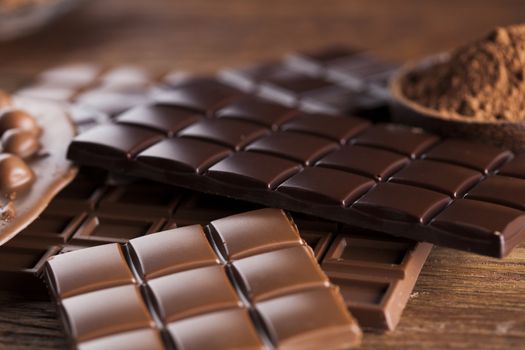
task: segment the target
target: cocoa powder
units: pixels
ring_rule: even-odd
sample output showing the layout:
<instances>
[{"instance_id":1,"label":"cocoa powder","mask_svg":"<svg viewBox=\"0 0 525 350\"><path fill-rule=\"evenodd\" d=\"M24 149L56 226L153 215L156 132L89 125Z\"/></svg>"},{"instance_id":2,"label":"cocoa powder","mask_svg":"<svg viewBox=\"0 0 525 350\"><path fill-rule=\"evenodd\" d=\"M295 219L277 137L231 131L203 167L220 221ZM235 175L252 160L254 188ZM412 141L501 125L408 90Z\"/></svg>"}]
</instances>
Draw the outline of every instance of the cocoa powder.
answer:
<instances>
[{"instance_id":1,"label":"cocoa powder","mask_svg":"<svg viewBox=\"0 0 525 350\"><path fill-rule=\"evenodd\" d=\"M424 70L411 72L402 83L402 90L406 97L426 107L437 110L447 117L458 118L467 118L490 121L502 120L509 121L525 121L525 24L497 28L481 39L457 49L450 54L450 59L432 66Z\"/></svg>"}]
</instances>

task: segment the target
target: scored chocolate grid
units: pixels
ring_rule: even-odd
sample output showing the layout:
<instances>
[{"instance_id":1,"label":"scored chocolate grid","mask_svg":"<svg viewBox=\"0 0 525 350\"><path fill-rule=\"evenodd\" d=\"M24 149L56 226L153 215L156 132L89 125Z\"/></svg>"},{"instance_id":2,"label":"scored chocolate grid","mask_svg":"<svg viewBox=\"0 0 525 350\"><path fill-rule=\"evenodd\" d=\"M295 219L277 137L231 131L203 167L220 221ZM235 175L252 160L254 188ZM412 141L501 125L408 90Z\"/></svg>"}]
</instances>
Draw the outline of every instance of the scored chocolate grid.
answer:
<instances>
[{"instance_id":1,"label":"scored chocolate grid","mask_svg":"<svg viewBox=\"0 0 525 350\"><path fill-rule=\"evenodd\" d=\"M36 98L50 99L54 101L74 103L72 117L81 131L85 130L101 122L114 115L138 104L143 103L149 100L148 94L153 84L158 83L159 77L155 77L142 68L128 66L104 67L88 63L80 63L56 67L43 72L36 77L33 83L17 91L18 95Z\"/></svg>"},{"instance_id":2,"label":"scored chocolate grid","mask_svg":"<svg viewBox=\"0 0 525 350\"><path fill-rule=\"evenodd\" d=\"M104 165L114 170L132 170L144 176L195 188L206 188L210 191L216 191L209 178L217 180L224 184L249 179L244 183L237 184L248 188L258 186L311 201L323 201L330 205L357 203L353 206L373 214L378 214L383 210L374 208L377 195L381 198L389 194L398 194L420 198L426 206L417 211L402 213L412 221L419 221L424 225L431 221L452 202L449 196L428 190L429 185L401 179L377 184L371 179L356 175L354 169L338 165L327 165L338 169L333 170L308 166L327 155L352 146L341 146L332 140L333 135L317 130L311 130L316 136L299 131L277 131L266 129L270 136L265 136L265 127L257 123L257 135L251 132L236 134L236 127L227 125L230 121L228 115L195 123L180 131L176 137L165 140L158 125L144 126L150 118L146 112L141 128L136 128L136 122L128 123L125 113L116 119L116 124L100 128L80 136L72 145L70 153L75 160L89 164L98 165L96 152L111 152L116 156L107 158L115 163ZM410 159L429 159L462 165L490 176L512 157L512 153L487 146L464 141L448 140L441 141L435 136L399 126L387 125L373 126L363 130L363 121L353 119L355 131L346 143L386 150L402 155ZM225 87L220 94L210 94L208 89L201 95L197 86L213 85L215 90L220 90L219 84L211 79L200 78L184 82L161 98L165 105L175 101L173 117L177 115L177 107L191 108L197 112L213 116L213 110L226 98L229 102L236 93ZM350 184L346 193L328 193L330 180ZM132 135L128 140L130 144L111 144L112 134ZM471 248L485 254L500 256L505 253L500 251L501 247L486 248ZM336 120L346 120L311 114L311 118L323 119L337 125ZM195 182L188 180L186 173L196 172L207 176L195 178ZM261 198L243 198L275 205L275 199ZM249 126L252 117L245 118L240 114L232 116ZM255 167L257 163L273 164L274 168L260 169ZM190 148L199 149L204 152L191 159ZM303 210L300 205L291 205L285 202L284 207L299 211ZM218 162L230 152L242 148L248 152L238 152ZM219 153L209 148L214 144L224 147ZM507 209L508 217L517 217L520 213ZM232 177L229 172L244 174L244 177ZM137 156L138 163L125 160ZM184 130L196 128L197 132L188 133ZM430 186L432 190L440 190L439 186ZM279 201L285 201L286 196L280 195ZM479 205L473 201L464 205ZM139 154L138 148L147 149ZM193 146L184 146L189 142L193 142ZM457 205L449 210L459 210ZM400 219L398 215L388 219ZM99 133L104 130L104 139ZM292 116L286 121L294 121ZM191 137L198 141L188 141ZM177 179L176 172L182 174ZM489 241L495 237L485 237ZM93 151L88 147L94 144ZM329 217L336 220L340 217ZM397 181L403 184L393 184Z\"/></svg>"},{"instance_id":3,"label":"scored chocolate grid","mask_svg":"<svg viewBox=\"0 0 525 350\"><path fill-rule=\"evenodd\" d=\"M331 289L326 279L314 262L311 252L300 239L296 231L292 230L287 233L284 224L285 220L279 218L278 211L265 209L257 212L241 214L228 218L218 220L208 225L206 231L206 239L204 232L196 226L192 226L170 232L169 231L131 241L124 250L128 258L126 259L136 279L134 283L140 284L150 310L161 330L165 331L166 324L208 313L240 306L240 300L249 308L254 322L262 338L267 339L268 335L261 327L260 323L265 321L256 317L259 312L266 313L265 307L261 304L293 294L310 293L318 289L326 290ZM209 271L215 267L224 266L229 279L239 296L238 302L225 304L225 299L202 296L209 303L208 308L203 308L204 304L199 307L194 305L185 311L180 309L182 304L191 306L192 300L181 301L174 311L172 303L171 309L162 301L164 297L173 298L174 293L185 300L187 293L181 294L182 290L178 290L172 279L176 278L179 284L186 284L180 278L187 275L191 279L185 281L195 284L198 272ZM56 265L52 259L50 263L49 277L57 295L66 298L73 297L98 290L120 286L130 279L117 271L108 264L107 271L107 278L101 275L99 281L93 277L92 271L85 271L88 277L82 277L87 284L77 286L78 281L66 279L70 272L67 266L65 270L63 265L70 257L62 256ZM266 282L252 280L260 274L265 275L264 269L278 268L275 264L271 268L273 260L285 265L281 269L300 267L297 271L284 281L281 277L266 277ZM197 252L192 252L181 250L182 257L169 257L166 249L161 247L166 245L173 246L176 252L177 248L176 240L191 239ZM251 235L255 241L245 242L239 236L239 221L234 220L245 220L241 225L249 221L251 217L253 225L249 225L255 233ZM257 216L264 217L264 226L271 225L275 229L282 227L273 237L265 237L255 234L261 230L266 230L263 226L257 225ZM111 336L112 332L108 334L99 332L95 329L91 329L89 336L82 334L76 334L80 341L91 341L94 334L98 334L102 337ZM96 257L98 269L115 258L104 258L100 255ZM277 340L279 336L279 326L274 324L278 332L271 337L273 342L287 341L285 339ZM111 246L100 246L94 255L108 250ZM217 293L221 290L219 280L212 282ZM271 312L262 317L268 321L272 319ZM327 325L321 318L313 323L320 322L319 326ZM89 254L84 250L82 259L89 259ZM219 235L220 244L212 236ZM169 338L165 336L164 341L170 345ZM273 274L281 274L284 272L275 270ZM274 284L268 290L266 283ZM255 269L263 271L253 271L255 265L260 266ZM74 263L75 259L71 259L68 263ZM120 331L129 331L123 327ZM266 341L270 348L274 346ZM252 286L246 289L241 286ZM192 276L187 274L193 270ZM222 272L223 279L227 276ZM211 274L219 277L215 272ZM289 230L293 227L288 224ZM287 265L285 257L289 260ZM262 308L255 307L260 304ZM186 265L192 261L192 265ZM168 318L170 311L172 316ZM165 289L163 293L161 287ZM266 245L271 242L270 246Z\"/></svg>"},{"instance_id":4,"label":"scored chocolate grid","mask_svg":"<svg viewBox=\"0 0 525 350\"><path fill-rule=\"evenodd\" d=\"M110 186L105 184L103 174L92 174L84 168L73 183L64 189L53 201L42 217L50 214L64 218L79 217L122 218L136 217L138 224L162 218L165 223L163 230L195 224L204 224L221 217L258 208L258 206L248 203L186 191L157 183L142 182ZM399 275L395 273L383 283L384 289L375 289L376 284L365 284L371 279L377 279L369 268L352 271L351 279L338 278L338 282L351 312L357 316L361 326L368 329L394 329L426 258L430 250L430 245L402 240L409 243L401 254L403 258L399 262L407 260L407 265L394 264L390 261L384 261L381 257L385 250L368 251L375 259L366 259L378 268L394 270L401 266L407 269L406 278L398 279ZM330 266L324 264L326 252L336 245L335 236L358 237L361 241L368 241L368 248L377 244L381 247L391 241L394 246L400 239L368 231L342 228L340 224L296 213L292 216L300 229L301 235L314 250L316 258L322 265L324 271L330 276L333 267L340 262L344 267L352 261L359 262L364 257L346 253L331 262ZM18 257L22 254L34 256L29 263L20 261L0 266L0 274L3 280L8 281L7 287L34 291L43 289L36 278L42 273L42 255L47 251L46 256L55 255L59 248L55 246L48 247L49 240L38 233L41 221L39 218L33 225L34 235L29 235L24 231L9 243L7 247L0 247L0 260L5 261L6 256L14 254ZM72 251L104 243L89 233L82 233L86 225L80 225L68 239L63 251ZM116 232L102 225L106 242L123 242L122 237L116 236ZM356 287L361 293L368 288L370 296L356 297L355 292ZM68 220L57 222L56 227L69 228ZM350 240L351 244L346 248L354 252L359 245L354 247L355 240ZM149 196L143 195L146 189L155 195ZM61 231L50 235L50 237L64 235ZM144 231L135 233L139 237L148 233ZM396 303L392 303L391 299L397 299Z\"/></svg>"},{"instance_id":5,"label":"scored chocolate grid","mask_svg":"<svg viewBox=\"0 0 525 350\"><path fill-rule=\"evenodd\" d=\"M104 67L88 63L66 65L53 68L38 75L33 83L16 92L21 95L73 103L80 105L74 107L72 115L80 130L85 130L102 121L106 118L105 112L111 116L145 101L150 86L161 83L168 84L177 84L185 76L179 72L162 75L154 75L141 68L128 66ZM329 90L323 90L321 96L306 96L302 103L304 108L333 113L353 114L357 113L376 118L378 113L385 114L385 94L386 80L393 71L391 63L384 62L370 55L366 56L370 59L369 65L362 65L361 55L356 55L359 51L349 47L337 48L328 47L314 52L293 54L294 59L288 58L270 65L273 72L275 65L284 67L287 72L306 72L310 71L309 75L318 76L333 84ZM239 72L244 70L233 69L222 72L219 76L227 82L238 81ZM342 64L346 67L340 75L332 79L331 66ZM375 67L371 70L381 73L370 75L370 67ZM329 100L324 100L323 96L328 96ZM318 68L312 70L312 64ZM317 60L324 55L322 61Z\"/></svg>"},{"instance_id":6,"label":"scored chocolate grid","mask_svg":"<svg viewBox=\"0 0 525 350\"><path fill-rule=\"evenodd\" d=\"M293 53L283 60L224 70L219 73L220 79L244 91L259 94L276 102L291 106L298 106L305 111L352 115L361 115L378 120L385 120L388 112L385 106L385 99L388 95L387 84L389 78L394 72L397 65L391 62L383 61L371 54L346 46L344 47L328 47L312 52ZM290 91L290 83L287 90L279 83L283 81L293 81L300 90ZM311 88L305 91L301 81ZM332 83L322 88L315 88L323 86L327 82Z\"/></svg>"}]
</instances>

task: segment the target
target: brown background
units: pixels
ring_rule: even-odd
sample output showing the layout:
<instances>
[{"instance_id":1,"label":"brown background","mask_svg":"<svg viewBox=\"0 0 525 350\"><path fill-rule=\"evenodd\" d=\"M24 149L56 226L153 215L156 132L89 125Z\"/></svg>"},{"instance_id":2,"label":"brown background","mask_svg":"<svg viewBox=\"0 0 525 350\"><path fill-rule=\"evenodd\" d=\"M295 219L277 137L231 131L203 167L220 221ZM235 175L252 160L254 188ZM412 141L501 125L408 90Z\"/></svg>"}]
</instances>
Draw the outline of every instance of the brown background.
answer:
<instances>
[{"instance_id":1,"label":"brown background","mask_svg":"<svg viewBox=\"0 0 525 350\"><path fill-rule=\"evenodd\" d=\"M372 49L383 56L403 61L450 48L481 35L493 26L525 21L525 1L429 1L269 0L265 1L185 0L89 0L82 9L37 34L15 42L0 45L0 86L12 88L46 67L69 61L94 61L106 63L136 63L158 71L173 68L195 71L211 71L224 67L276 57L293 50L319 47L331 43L348 43ZM442 248L435 248L422 273L399 327L391 334L366 334L362 349L490 349L525 348L525 243L504 260L486 258ZM15 295L0 292L0 349L58 349L64 347L63 335L51 302L34 301Z\"/></svg>"}]
</instances>

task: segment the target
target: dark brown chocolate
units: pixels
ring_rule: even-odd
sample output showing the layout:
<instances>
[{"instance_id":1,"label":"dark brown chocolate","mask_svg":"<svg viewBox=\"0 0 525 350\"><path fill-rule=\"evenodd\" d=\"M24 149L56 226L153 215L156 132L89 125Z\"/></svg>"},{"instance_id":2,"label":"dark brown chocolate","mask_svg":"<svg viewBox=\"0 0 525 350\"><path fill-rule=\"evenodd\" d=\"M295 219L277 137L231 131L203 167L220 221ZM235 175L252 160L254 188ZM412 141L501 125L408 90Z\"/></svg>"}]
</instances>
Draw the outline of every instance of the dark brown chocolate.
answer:
<instances>
[{"instance_id":1,"label":"dark brown chocolate","mask_svg":"<svg viewBox=\"0 0 525 350\"><path fill-rule=\"evenodd\" d=\"M164 348L207 349L238 348L269 348L338 349L355 347L361 340L361 331L346 309L337 287L331 285L315 259L312 252L301 239L296 227L283 211L272 209L261 209L216 220L205 226L195 225L161 232L134 239L123 247L117 244L103 245L59 255L49 259L46 271L50 287L57 301L69 335L75 347L82 348L84 343L115 336L129 342L123 332L159 330Z\"/></svg>"},{"instance_id":2,"label":"dark brown chocolate","mask_svg":"<svg viewBox=\"0 0 525 350\"><path fill-rule=\"evenodd\" d=\"M254 105L250 109L246 107L247 99L238 92L205 78L187 79L160 96L162 108L172 108L174 116L184 110L200 111L201 117L189 125L180 124L180 130L158 125L148 126L148 113L141 112L142 120L138 121L138 113L132 110L124 114L135 114L137 118L122 122L118 116L112 124L97 127L79 136L70 145L68 157L81 164L100 167L202 191L284 208L404 237L503 258L525 235L525 201L520 197L511 200L493 195L482 210L499 225L487 225L482 219L475 222L476 229L487 233L475 238L457 228L475 224L458 216L455 225L439 225L440 219L456 212L454 203L464 196L471 201L470 193L492 179L497 171L515 156L510 151L463 140L443 139L420 130L393 124L371 124L362 119L304 113L289 107L285 117L265 121L270 102L256 97L249 98ZM505 191L520 190L525 184L524 179L505 177ZM248 117L244 118L241 112L235 112L235 119L225 117L235 109L239 98ZM159 106L154 104L148 107L154 111ZM475 200L488 201L478 195ZM260 117L255 117L260 106ZM138 107L142 112L147 106Z\"/></svg>"}]
</instances>

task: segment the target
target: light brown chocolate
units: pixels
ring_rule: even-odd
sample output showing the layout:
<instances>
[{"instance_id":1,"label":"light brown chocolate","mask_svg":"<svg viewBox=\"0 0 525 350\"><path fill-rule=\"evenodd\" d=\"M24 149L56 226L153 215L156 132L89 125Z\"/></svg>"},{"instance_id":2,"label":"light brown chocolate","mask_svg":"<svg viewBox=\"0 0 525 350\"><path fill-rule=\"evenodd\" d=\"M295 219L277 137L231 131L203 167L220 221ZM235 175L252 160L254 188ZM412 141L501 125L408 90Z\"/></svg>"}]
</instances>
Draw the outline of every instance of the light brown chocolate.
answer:
<instances>
[{"instance_id":1,"label":"light brown chocolate","mask_svg":"<svg viewBox=\"0 0 525 350\"><path fill-rule=\"evenodd\" d=\"M25 161L14 155L6 156L9 161L5 164L6 169L15 166L17 176L10 177L4 174L2 182L2 186L9 192L9 198L0 198L0 206L5 208L10 203L13 210L5 211L11 215L4 215L4 220L0 220L0 245L7 241L30 224L43 211L54 196L74 178L76 169L65 157L68 144L75 134L75 129L63 107L56 103L20 97L16 97L13 102L16 109L3 113L0 119L0 132L4 132L9 129L17 128L40 134L41 150L41 156L27 158ZM24 187L32 182L28 189ZM27 168L20 164L26 163ZM14 210L15 216L11 217Z\"/></svg>"},{"instance_id":2,"label":"light brown chocolate","mask_svg":"<svg viewBox=\"0 0 525 350\"><path fill-rule=\"evenodd\" d=\"M83 343L105 339L134 331L146 331L154 326L167 332L163 340L167 349L349 349L358 345L362 335L358 325L348 312L337 287L333 286L318 265L312 251L300 237L296 226L283 211L265 208L212 221L205 226L197 225L173 229L133 239L123 246L116 243L93 247L58 255L49 259L46 271L50 288L56 299L73 347L82 348ZM244 256L233 258L223 254L225 246L243 247ZM210 231L220 232L220 235L209 236Z\"/></svg>"}]
</instances>

